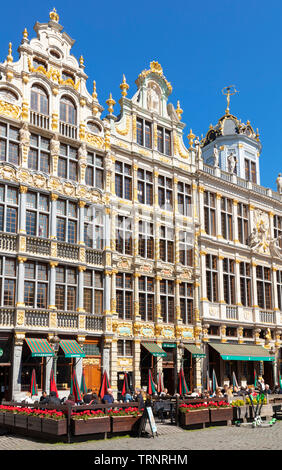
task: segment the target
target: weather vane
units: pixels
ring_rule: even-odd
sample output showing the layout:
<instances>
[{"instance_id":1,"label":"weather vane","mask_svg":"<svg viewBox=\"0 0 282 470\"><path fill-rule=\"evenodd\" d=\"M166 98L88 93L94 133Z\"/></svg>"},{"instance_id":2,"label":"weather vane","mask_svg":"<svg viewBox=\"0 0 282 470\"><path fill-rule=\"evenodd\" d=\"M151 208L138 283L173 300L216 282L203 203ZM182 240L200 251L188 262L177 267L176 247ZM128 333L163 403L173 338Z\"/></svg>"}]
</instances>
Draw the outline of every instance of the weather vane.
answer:
<instances>
[{"instance_id":1,"label":"weather vane","mask_svg":"<svg viewBox=\"0 0 282 470\"><path fill-rule=\"evenodd\" d=\"M230 98L230 96L235 94L239 92L236 90L234 85L229 85L231 86L227 86L222 89L222 94L226 96L227 98L227 107L225 113L228 114L229 114Z\"/></svg>"}]
</instances>

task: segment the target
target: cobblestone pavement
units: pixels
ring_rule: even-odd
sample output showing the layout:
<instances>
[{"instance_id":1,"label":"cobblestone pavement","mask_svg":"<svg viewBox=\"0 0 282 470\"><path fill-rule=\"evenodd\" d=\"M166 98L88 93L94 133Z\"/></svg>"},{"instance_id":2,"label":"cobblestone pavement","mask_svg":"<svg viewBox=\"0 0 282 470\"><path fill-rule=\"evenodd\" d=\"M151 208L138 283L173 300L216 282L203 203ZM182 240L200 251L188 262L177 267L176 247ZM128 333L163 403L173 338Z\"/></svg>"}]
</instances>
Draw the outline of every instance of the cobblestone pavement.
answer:
<instances>
[{"instance_id":1,"label":"cobblestone pavement","mask_svg":"<svg viewBox=\"0 0 282 470\"><path fill-rule=\"evenodd\" d=\"M201 450L282 450L282 421L278 421L272 428L261 428L255 429L243 427L229 426L219 426L210 428L195 430L183 430L174 426L158 424L158 437L152 438L138 438L124 437L102 440L72 443L71 444L61 443L51 444L9 434L0 436L0 450L50 450L54 451L59 450L86 450L90 451L101 450L115 451L124 450Z\"/></svg>"}]
</instances>

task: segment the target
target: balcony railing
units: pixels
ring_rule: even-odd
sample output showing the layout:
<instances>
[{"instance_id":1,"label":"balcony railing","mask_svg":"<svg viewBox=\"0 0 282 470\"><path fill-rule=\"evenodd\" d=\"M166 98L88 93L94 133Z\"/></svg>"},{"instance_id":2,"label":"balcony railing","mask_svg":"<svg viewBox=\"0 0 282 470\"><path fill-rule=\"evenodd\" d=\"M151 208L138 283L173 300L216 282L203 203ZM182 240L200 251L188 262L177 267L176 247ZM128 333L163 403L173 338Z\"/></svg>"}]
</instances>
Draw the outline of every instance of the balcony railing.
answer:
<instances>
[{"instance_id":1,"label":"balcony railing","mask_svg":"<svg viewBox=\"0 0 282 470\"><path fill-rule=\"evenodd\" d=\"M0 251L3 252L13 252L17 250L17 235L14 235L1 232L0 235Z\"/></svg>"},{"instance_id":2,"label":"balcony railing","mask_svg":"<svg viewBox=\"0 0 282 470\"><path fill-rule=\"evenodd\" d=\"M32 327L49 327L49 312L45 311L33 310L26 310L25 313L25 326Z\"/></svg>"},{"instance_id":3,"label":"balcony railing","mask_svg":"<svg viewBox=\"0 0 282 470\"><path fill-rule=\"evenodd\" d=\"M226 306L226 317L227 319L238 320L238 312L237 307L230 306Z\"/></svg>"},{"instance_id":4,"label":"balcony railing","mask_svg":"<svg viewBox=\"0 0 282 470\"><path fill-rule=\"evenodd\" d=\"M102 251L100 251L92 249L86 249L86 263L89 264L98 265L102 265L103 263L103 256Z\"/></svg>"},{"instance_id":5,"label":"balcony railing","mask_svg":"<svg viewBox=\"0 0 282 470\"><path fill-rule=\"evenodd\" d=\"M73 260L78 261L79 257L79 247L77 246L62 242L58 242L57 245L57 256L58 258L69 259Z\"/></svg>"},{"instance_id":6,"label":"balcony railing","mask_svg":"<svg viewBox=\"0 0 282 470\"><path fill-rule=\"evenodd\" d=\"M274 324L275 322L275 314L274 312L264 311L260 311L259 314L259 321L263 323L270 323Z\"/></svg>"},{"instance_id":7,"label":"balcony railing","mask_svg":"<svg viewBox=\"0 0 282 470\"><path fill-rule=\"evenodd\" d=\"M51 241L43 238L26 236L26 252L34 254L50 256L51 252Z\"/></svg>"},{"instance_id":8,"label":"balcony railing","mask_svg":"<svg viewBox=\"0 0 282 470\"><path fill-rule=\"evenodd\" d=\"M78 314L60 313L58 311L57 316L57 326L58 328L69 329L78 329L79 323L79 316Z\"/></svg>"},{"instance_id":9,"label":"balcony railing","mask_svg":"<svg viewBox=\"0 0 282 470\"><path fill-rule=\"evenodd\" d=\"M103 331L103 318L102 316L88 315L87 314L85 324L86 330L99 331Z\"/></svg>"},{"instance_id":10,"label":"balcony railing","mask_svg":"<svg viewBox=\"0 0 282 470\"><path fill-rule=\"evenodd\" d=\"M60 134L66 137L72 138L73 139L77 139L77 127L73 125L60 121L60 127L59 125L60 130Z\"/></svg>"},{"instance_id":11,"label":"balcony railing","mask_svg":"<svg viewBox=\"0 0 282 470\"><path fill-rule=\"evenodd\" d=\"M5 307L0 309L0 327L13 327L15 324L15 310L12 308L5 308Z\"/></svg>"},{"instance_id":12,"label":"balcony railing","mask_svg":"<svg viewBox=\"0 0 282 470\"><path fill-rule=\"evenodd\" d=\"M49 129L49 125L50 121L49 116L33 111L30 111L30 122L31 124L44 129Z\"/></svg>"}]
</instances>

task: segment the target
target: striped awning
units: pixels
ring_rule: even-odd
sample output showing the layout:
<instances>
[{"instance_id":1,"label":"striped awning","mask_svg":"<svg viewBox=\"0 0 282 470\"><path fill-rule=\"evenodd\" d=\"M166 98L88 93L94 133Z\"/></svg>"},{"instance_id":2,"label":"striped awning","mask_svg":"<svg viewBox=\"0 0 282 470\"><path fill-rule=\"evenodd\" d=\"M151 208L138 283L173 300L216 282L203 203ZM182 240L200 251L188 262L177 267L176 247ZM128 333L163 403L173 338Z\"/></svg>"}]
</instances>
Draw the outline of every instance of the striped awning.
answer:
<instances>
[{"instance_id":1,"label":"striped awning","mask_svg":"<svg viewBox=\"0 0 282 470\"><path fill-rule=\"evenodd\" d=\"M37 338L25 338L26 342L28 345L31 351L31 356L34 357L53 357L54 353L51 346L48 342L47 339Z\"/></svg>"},{"instance_id":2,"label":"striped awning","mask_svg":"<svg viewBox=\"0 0 282 470\"><path fill-rule=\"evenodd\" d=\"M60 347L62 348L65 355L65 357L71 358L80 357L85 357L85 353L84 352L77 342L78 341L72 340L61 340L60 343Z\"/></svg>"},{"instance_id":3,"label":"striped awning","mask_svg":"<svg viewBox=\"0 0 282 470\"><path fill-rule=\"evenodd\" d=\"M167 355L167 353L159 346L155 343L151 342L145 342L140 344L144 347L154 356L157 357L166 357Z\"/></svg>"},{"instance_id":4,"label":"striped awning","mask_svg":"<svg viewBox=\"0 0 282 470\"><path fill-rule=\"evenodd\" d=\"M217 343L209 343L211 347L217 351L220 355L223 360L227 360L250 361L262 361L271 362L275 360L275 357L270 355L268 350L261 346L257 345L245 345L233 344L223 343L225 344Z\"/></svg>"},{"instance_id":5,"label":"striped awning","mask_svg":"<svg viewBox=\"0 0 282 470\"><path fill-rule=\"evenodd\" d=\"M192 355L192 357L198 358L202 358L206 357L206 355L202 349L198 347L194 344L184 344L185 349L189 351Z\"/></svg>"}]
</instances>

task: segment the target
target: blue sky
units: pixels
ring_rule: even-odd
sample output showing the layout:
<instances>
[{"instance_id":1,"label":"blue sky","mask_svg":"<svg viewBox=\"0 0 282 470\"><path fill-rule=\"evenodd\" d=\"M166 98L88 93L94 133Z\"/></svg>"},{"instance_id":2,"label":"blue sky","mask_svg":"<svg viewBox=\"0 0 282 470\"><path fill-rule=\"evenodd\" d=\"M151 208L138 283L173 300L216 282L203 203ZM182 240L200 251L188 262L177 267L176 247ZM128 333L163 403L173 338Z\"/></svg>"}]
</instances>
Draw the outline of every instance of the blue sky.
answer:
<instances>
[{"instance_id":1,"label":"blue sky","mask_svg":"<svg viewBox=\"0 0 282 470\"><path fill-rule=\"evenodd\" d=\"M282 172L282 147L280 138L282 125L282 79L282 61L281 57L282 35L281 19L282 15L282 1L270 0L266 3L261 0L218 0L214 2L203 0L177 0L173 2L165 0L145 0L141 2L108 0L104 2L86 0L74 1L56 0L41 2L35 0L15 1L11 4L7 2L1 4L2 21L0 36L0 61L5 60L8 52L8 42L13 42L13 58L17 59L17 48L22 38L22 31L26 26L30 38L35 35L33 28L36 21L43 23L49 21L49 12L55 7L60 16L60 23L71 37L76 40L72 50L77 59L82 54L85 60L85 71L89 78L88 89L92 93L92 82L96 79L99 102L106 108L105 102L111 91L117 103L120 97L120 84L124 73L130 87L129 98L136 92L135 80L142 70L149 68L150 61L156 60L162 65L165 76L172 85L173 90L170 100L176 105L179 98L183 112L182 119L186 124L184 142L188 144L186 137L191 127L196 135L206 134L210 123L215 124L224 113L226 105L225 97L220 93L223 87L234 84L239 92L231 101L230 111L245 123L249 119L254 128L258 127L263 147L260 159L262 185L276 189L275 181L279 172ZM115 114L119 113L118 103L115 107Z\"/></svg>"}]
</instances>

